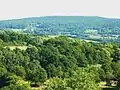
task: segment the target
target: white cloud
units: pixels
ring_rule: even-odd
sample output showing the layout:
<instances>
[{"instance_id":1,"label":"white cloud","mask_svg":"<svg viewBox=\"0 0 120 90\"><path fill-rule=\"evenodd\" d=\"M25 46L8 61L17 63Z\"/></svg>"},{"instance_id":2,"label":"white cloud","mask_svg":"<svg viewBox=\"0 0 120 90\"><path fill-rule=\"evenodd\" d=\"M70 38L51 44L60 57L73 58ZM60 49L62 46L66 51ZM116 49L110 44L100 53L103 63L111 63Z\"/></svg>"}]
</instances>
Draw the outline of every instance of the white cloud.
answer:
<instances>
[{"instance_id":1,"label":"white cloud","mask_svg":"<svg viewBox=\"0 0 120 90\"><path fill-rule=\"evenodd\" d=\"M40 16L57 15L76 15L99 16L116 17L120 17L120 13L119 10L120 6L119 4L119 0L0 0L0 19L7 19L16 18L29 17Z\"/></svg>"}]
</instances>

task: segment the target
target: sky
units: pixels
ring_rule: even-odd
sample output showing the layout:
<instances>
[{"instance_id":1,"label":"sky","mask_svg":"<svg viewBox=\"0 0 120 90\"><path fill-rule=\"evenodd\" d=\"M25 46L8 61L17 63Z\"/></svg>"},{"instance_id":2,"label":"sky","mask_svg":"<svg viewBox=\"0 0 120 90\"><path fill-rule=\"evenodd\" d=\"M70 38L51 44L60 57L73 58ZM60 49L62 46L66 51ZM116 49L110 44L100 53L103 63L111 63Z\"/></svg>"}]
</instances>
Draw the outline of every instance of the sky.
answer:
<instances>
[{"instance_id":1,"label":"sky","mask_svg":"<svg viewBox=\"0 0 120 90\"><path fill-rule=\"evenodd\" d=\"M63 15L68 16L101 16L111 18L120 18L120 6L119 4L120 0L0 0L0 20L14 19L19 18L33 17L44 16L57 16L55 15L62 16L60 15L65 16Z\"/></svg>"}]
</instances>

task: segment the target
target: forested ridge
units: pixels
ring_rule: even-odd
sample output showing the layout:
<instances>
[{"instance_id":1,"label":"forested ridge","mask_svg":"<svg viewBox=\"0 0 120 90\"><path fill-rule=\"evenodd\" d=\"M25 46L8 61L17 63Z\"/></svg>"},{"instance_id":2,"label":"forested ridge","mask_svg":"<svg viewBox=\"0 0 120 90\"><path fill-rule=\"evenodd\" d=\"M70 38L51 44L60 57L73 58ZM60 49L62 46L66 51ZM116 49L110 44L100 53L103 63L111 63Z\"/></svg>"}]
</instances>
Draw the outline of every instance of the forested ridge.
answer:
<instances>
[{"instance_id":1,"label":"forested ridge","mask_svg":"<svg viewBox=\"0 0 120 90\"><path fill-rule=\"evenodd\" d=\"M57 34L62 33L62 34L66 33L70 32L68 33L75 34L80 34L82 31L82 33L87 29L98 30L98 33L103 34L107 34L105 33L112 34L119 34L120 32L119 33L120 27L120 19L116 19L106 18L94 16L48 16L44 17L34 17L30 18L16 19L10 20L0 21L0 29L25 29L25 31L29 33L29 32L39 34L48 34L46 35L53 34ZM110 30L108 33L107 30ZM33 30L30 29L32 28Z\"/></svg>"},{"instance_id":2,"label":"forested ridge","mask_svg":"<svg viewBox=\"0 0 120 90\"><path fill-rule=\"evenodd\" d=\"M87 40L91 40L101 42L120 42L120 19L114 18L106 18L94 16L48 16L44 17L36 17L26 18L18 19L8 20L0 21L0 30L4 30L19 31L26 33L38 35L65 35L71 37L83 39Z\"/></svg>"},{"instance_id":3,"label":"forested ridge","mask_svg":"<svg viewBox=\"0 0 120 90\"><path fill-rule=\"evenodd\" d=\"M46 36L34 35L30 34L18 33L10 31L1 31L0 34L0 90L32 90L36 89L41 90L101 90L104 88L99 84L102 82L106 82L106 86L108 86L112 88L115 88L115 90L119 90L120 86L120 44L118 43L99 43L87 42L83 40L75 39L65 36L50 37ZM116 86L114 87L112 86L112 82L116 82ZM19 48L20 45L23 48ZM11 47L15 47L16 48L11 48ZM23 47L28 47L26 48Z\"/></svg>"}]
</instances>

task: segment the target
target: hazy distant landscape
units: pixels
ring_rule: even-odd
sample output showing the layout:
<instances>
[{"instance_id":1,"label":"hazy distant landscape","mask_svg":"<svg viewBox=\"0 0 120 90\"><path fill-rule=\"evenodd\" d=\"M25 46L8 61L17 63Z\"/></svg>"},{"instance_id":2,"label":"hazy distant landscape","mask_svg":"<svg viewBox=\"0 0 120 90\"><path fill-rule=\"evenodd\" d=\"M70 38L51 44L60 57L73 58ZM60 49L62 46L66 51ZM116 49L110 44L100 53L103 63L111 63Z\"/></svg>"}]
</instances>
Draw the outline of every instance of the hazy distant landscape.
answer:
<instances>
[{"instance_id":1,"label":"hazy distant landscape","mask_svg":"<svg viewBox=\"0 0 120 90\"><path fill-rule=\"evenodd\" d=\"M94 16L48 16L46 17L36 17L30 18L16 19L4 21L0 21L0 29L2 30L6 30L21 31L27 33L29 33L37 35L65 35L71 37L90 40L104 42L120 42L120 19L106 18Z\"/></svg>"},{"instance_id":2,"label":"hazy distant landscape","mask_svg":"<svg viewBox=\"0 0 120 90\"><path fill-rule=\"evenodd\" d=\"M120 19L106 18L94 16L49 16L45 17L37 17L18 19L0 21L0 90L119 90L120 88Z\"/></svg>"}]
</instances>

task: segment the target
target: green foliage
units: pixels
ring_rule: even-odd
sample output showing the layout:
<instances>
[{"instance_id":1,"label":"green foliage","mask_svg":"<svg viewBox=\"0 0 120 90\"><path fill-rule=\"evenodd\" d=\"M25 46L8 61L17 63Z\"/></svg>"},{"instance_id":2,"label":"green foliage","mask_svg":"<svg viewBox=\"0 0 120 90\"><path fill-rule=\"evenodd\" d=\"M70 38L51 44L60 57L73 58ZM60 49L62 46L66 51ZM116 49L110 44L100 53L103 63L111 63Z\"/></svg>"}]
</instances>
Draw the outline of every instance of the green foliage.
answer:
<instances>
[{"instance_id":1,"label":"green foliage","mask_svg":"<svg viewBox=\"0 0 120 90\"><path fill-rule=\"evenodd\" d=\"M57 77L55 78L55 77L48 80L44 83L45 85L45 89L43 90L66 90L67 86L66 88L66 82L60 78Z\"/></svg>"},{"instance_id":2,"label":"green foliage","mask_svg":"<svg viewBox=\"0 0 120 90\"><path fill-rule=\"evenodd\" d=\"M102 81L106 81L107 85L111 85L111 80L115 80L119 81L120 73L120 44L107 43L91 43L83 41L76 39L69 38L65 36L61 36L47 39L41 39L42 37L33 35L21 34L10 32L5 31L0 33L0 38L2 39L0 45L1 45L0 50L0 89L4 89L13 88L18 88L21 90L26 87L34 86L33 83L37 86L44 87L45 84L45 90L99 90L98 82ZM22 49L18 48L11 50L9 47L10 43L14 45L15 43L19 46L25 44L26 48L27 49ZM4 35L9 37L4 37Z\"/></svg>"},{"instance_id":3,"label":"green foliage","mask_svg":"<svg viewBox=\"0 0 120 90\"><path fill-rule=\"evenodd\" d=\"M30 88L25 86L26 85L17 85L11 84L11 85L3 87L3 88L0 89L2 90L30 90Z\"/></svg>"},{"instance_id":4,"label":"green foliage","mask_svg":"<svg viewBox=\"0 0 120 90\"><path fill-rule=\"evenodd\" d=\"M44 83L45 85L45 90L100 90L100 89L97 83L96 82L96 77L94 73L93 72L89 72L89 68L88 70L86 69L79 68L78 70L74 71L73 70L71 74L73 74L68 78L63 79L56 77L57 78L52 78L48 80Z\"/></svg>"},{"instance_id":5,"label":"green foliage","mask_svg":"<svg viewBox=\"0 0 120 90\"><path fill-rule=\"evenodd\" d=\"M120 79L119 76L120 78L120 61L115 62L117 63L113 62L112 65L113 73L115 78L118 80Z\"/></svg>"},{"instance_id":6,"label":"green foliage","mask_svg":"<svg viewBox=\"0 0 120 90\"><path fill-rule=\"evenodd\" d=\"M5 82L7 85L1 88L0 89L3 90L29 90L30 88L30 84L22 79L22 78L15 75L8 74L10 75L5 77L6 78L6 82Z\"/></svg>"},{"instance_id":7,"label":"green foliage","mask_svg":"<svg viewBox=\"0 0 120 90\"><path fill-rule=\"evenodd\" d=\"M4 76L7 72L7 70L5 66L0 63L0 77Z\"/></svg>"},{"instance_id":8,"label":"green foliage","mask_svg":"<svg viewBox=\"0 0 120 90\"><path fill-rule=\"evenodd\" d=\"M68 86L72 87L74 90L88 90L86 89L91 90L100 90L100 89L96 81L98 81L95 79L97 79L95 74L93 72L89 72L89 70L79 69L74 72L73 73L69 79L67 81Z\"/></svg>"},{"instance_id":9,"label":"green foliage","mask_svg":"<svg viewBox=\"0 0 120 90\"><path fill-rule=\"evenodd\" d=\"M20 76L24 78L26 76L26 72L23 66L16 66L15 65L14 70L13 72L18 76Z\"/></svg>"}]
</instances>

